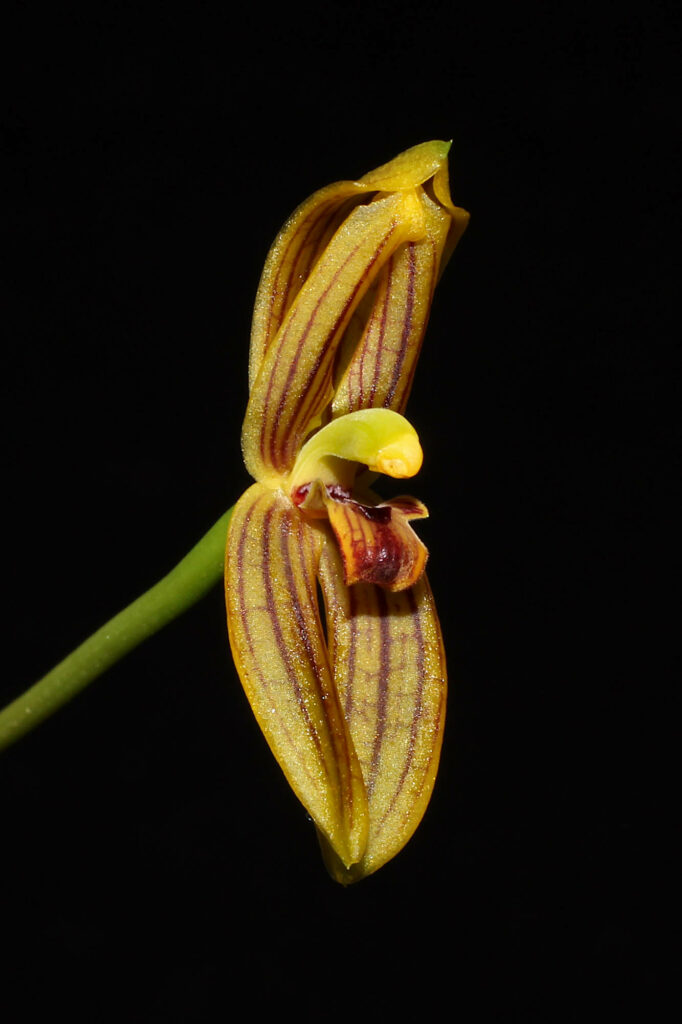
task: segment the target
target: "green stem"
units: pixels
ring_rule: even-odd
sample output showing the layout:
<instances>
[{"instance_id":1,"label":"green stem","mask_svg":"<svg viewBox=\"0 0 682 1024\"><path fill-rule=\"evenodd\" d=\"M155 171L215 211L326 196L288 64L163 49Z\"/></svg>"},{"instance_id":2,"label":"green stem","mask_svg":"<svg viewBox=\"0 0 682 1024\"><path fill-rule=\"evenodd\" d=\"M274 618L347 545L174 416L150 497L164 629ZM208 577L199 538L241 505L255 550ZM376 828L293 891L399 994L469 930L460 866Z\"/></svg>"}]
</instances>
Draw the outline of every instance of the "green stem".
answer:
<instances>
[{"instance_id":1,"label":"green stem","mask_svg":"<svg viewBox=\"0 0 682 1024\"><path fill-rule=\"evenodd\" d=\"M232 512L230 508L173 570L94 633L45 676L0 712L0 750L10 745L53 713L109 667L142 642L197 602L222 577L227 529Z\"/></svg>"}]
</instances>

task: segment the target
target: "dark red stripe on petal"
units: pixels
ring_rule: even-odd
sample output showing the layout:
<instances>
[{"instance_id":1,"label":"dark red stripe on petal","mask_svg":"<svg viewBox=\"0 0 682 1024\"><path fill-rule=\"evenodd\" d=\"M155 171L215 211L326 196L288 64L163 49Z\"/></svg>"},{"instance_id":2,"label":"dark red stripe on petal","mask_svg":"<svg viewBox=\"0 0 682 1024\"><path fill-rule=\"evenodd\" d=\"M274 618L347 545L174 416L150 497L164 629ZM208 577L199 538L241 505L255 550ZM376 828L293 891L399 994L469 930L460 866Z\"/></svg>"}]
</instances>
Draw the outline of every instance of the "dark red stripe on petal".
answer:
<instances>
[{"instance_id":1,"label":"dark red stripe on petal","mask_svg":"<svg viewBox=\"0 0 682 1024\"><path fill-rule=\"evenodd\" d=\"M307 402L298 411L294 410L294 415L290 427L291 432L315 415L321 394L329 385L329 375L322 375L316 390L312 393L310 390L322 364L336 338L339 329L355 300L358 292L395 231L397 225L394 221L390 228L377 247L362 273L329 334L302 389L302 394L307 396Z\"/></svg>"},{"instance_id":2,"label":"dark red stripe on petal","mask_svg":"<svg viewBox=\"0 0 682 1024\"><path fill-rule=\"evenodd\" d=\"M418 680L413 711L408 748L405 763L397 786L389 805L377 827L377 835L388 816L392 811L400 795L411 767L414 756L418 731L423 709L422 704L425 671L424 650L424 641L414 587L404 592L412 618L414 629L414 637L418 653L416 674Z\"/></svg>"},{"instance_id":3,"label":"dark red stripe on petal","mask_svg":"<svg viewBox=\"0 0 682 1024\"><path fill-rule=\"evenodd\" d=\"M418 704L419 714L413 717L407 760L396 790L389 807L383 816L377 828L377 835L397 801L404 784L413 760L418 728L421 719L422 707L424 667L423 652L424 648L421 622L416 618L415 627L420 639L420 685L418 689ZM435 753L439 745L441 729L441 720L445 706L442 687L437 715L430 727L431 745L430 753L421 770L422 779L419 788L415 787L415 792L421 792L428 777ZM424 596L431 611L435 614L433 599L427 584L427 590ZM440 675L442 681L445 676L445 666L443 662L441 650L439 658L441 670Z\"/></svg>"},{"instance_id":4,"label":"dark red stripe on petal","mask_svg":"<svg viewBox=\"0 0 682 1024\"><path fill-rule=\"evenodd\" d=\"M437 717L433 721L432 736L434 740L429 758L424 768L424 776L428 774L437 746L437 741L440 735L441 729L441 722L445 708L446 676L446 667L444 659L444 653L441 645L439 651L440 679L441 683L440 694L440 699ZM426 591L425 598L428 604L429 610L437 623L437 616L434 599L427 580L425 584Z\"/></svg>"},{"instance_id":5,"label":"dark red stripe on petal","mask_svg":"<svg viewBox=\"0 0 682 1024\"><path fill-rule=\"evenodd\" d=\"M244 561L244 557L249 525L255 510L261 499L260 499L250 507L242 525L237 552L237 591L242 623L250 655L255 661L255 648L248 625L248 621L245 592L246 575Z\"/></svg>"},{"instance_id":6,"label":"dark red stripe on petal","mask_svg":"<svg viewBox=\"0 0 682 1024\"><path fill-rule=\"evenodd\" d=\"M376 595L380 632L380 660L377 699L377 717L373 747L368 778L366 785L368 796L372 794L376 780L387 721L388 699L388 685L390 665L391 646L388 603L385 594L380 588L376 588Z\"/></svg>"},{"instance_id":7,"label":"dark red stripe on petal","mask_svg":"<svg viewBox=\"0 0 682 1024\"><path fill-rule=\"evenodd\" d=\"M297 272L302 282L306 280L315 264L328 244L330 239L358 202L358 196L352 196L339 205L334 207L324 221L322 228L315 238L314 243L307 247L308 257L305 266L299 266Z\"/></svg>"},{"instance_id":8,"label":"dark red stripe on petal","mask_svg":"<svg viewBox=\"0 0 682 1024\"><path fill-rule=\"evenodd\" d=\"M399 353L394 362L393 371L391 382L383 403L385 408L392 408L394 396L400 379L408 348L413 325L413 319L416 267L415 243L408 243L407 247L408 257L408 275L407 294L405 298L405 305L404 320Z\"/></svg>"},{"instance_id":9,"label":"dark red stripe on petal","mask_svg":"<svg viewBox=\"0 0 682 1024\"><path fill-rule=\"evenodd\" d=\"M388 311L390 303L391 283L393 275L393 259L387 264L387 279L381 318L377 348L375 354L374 371L373 380L371 385L368 406L373 407L380 375L381 361L381 353L384 345L387 323Z\"/></svg>"},{"instance_id":10,"label":"dark red stripe on petal","mask_svg":"<svg viewBox=\"0 0 682 1024\"><path fill-rule=\"evenodd\" d=\"M356 666L357 633L358 629L357 624L357 617L358 611L356 593L356 588L350 587L348 590L349 612L350 636L350 641L346 671L346 677L348 681L344 710L347 721L350 721L353 710L353 692L352 681L354 677Z\"/></svg>"},{"instance_id":11,"label":"dark red stripe on petal","mask_svg":"<svg viewBox=\"0 0 682 1024\"><path fill-rule=\"evenodd\" d=\"M348 262L360 246L360 242L348 255L341 266L337 270L319 298L299 339L296 351L292 358L285 384L281 393L277 410L270 427L270 435L268 439L271 459L271 464L280 469L283 467L277 462L275 448L277 436L277 430L284 406L289 396L290 388L298 366L302 350L316 318L319 308ZM271 406L272 394L278 366L284 350L291 324L284 330L279 342L275 360L269 379L265 402L265 410L266 414L263 418L260 445L261 455L265 459L266 449L266 427L267 413Z\"/></svg>"},{"instance_id":12,"label":"dark red stripe on petal","mask_svg":"<svg viewBox=\"0 0 682 1024\"><path fill-rule=\"evenodd\" d=\"M354 816L353 792L350 783L352 773L350 749L333 693L326 691L322 681L324 672L328 672L331 683L330 666L320 664L314 642L309 631L309 624L298 597L289 543L290 534L289 523L283 518L280 536L280 549L284 571L291 597L291 604L299 636L316 684L320 708L325 720L336 758L342 758L343 764L326 765L328 769L335 767L339 770L340 779L348 780L348 785L339 784L340 794L347 809L348 827L352 831ZM312 590L312 579L306 559L305 538L297 537L294 546L298 555L300 570L305 580L306 594L312 612L316 607L317 599ZM295 671L294 667L288 660L295 652L287 652L288 667Z\"/></svg>"},{"instance_id":13,"label":"dark red stripe on petal","mask_svg":"<svg viewBox=\"0 0 682 1024\"><path fill-rule=\"evenodd\" d=\"M272 626L276 644L287 673L293 693L317 750L322 756L322 748L320 738L310 716L292 660L290 652L284 639L280 622L278 617L274 595L272 575L269 571L270 561L271 529L271 523L274 507L270 507L264 521L263 556L263 575L265 590L266 604ZM282 524L286 530L286 523L282 516ZM298 603L293 590L294 604Z\"/></svg>"},{"instance_id":14,"label":"dark red stripe on petal","mask_svg":"<svg viewBox=\"0 0 682 1024\"><path fill-rule=\"evenodd\" d=\"M270 294L268 306L268 325L266 335L265 348L267 348L271 335L276 332L288 307L288 298L293 284L296 267L302 252L309 241L324 213L325 209L332 204L332 200L328 200L319 207L311 209L307 216L300 223L279 257L277 270L270 287ZM297 246L298 252L292 261L292 266L286 281L282 286L281 277L292 249ZM277 301L281 304L279 317L275 317L274 308ZM276 319L280 319L273 333L272 329L272 323ZM300 234L304 232L304 237L300 240Z\"/></svg>"},{"instance_id":15,"label":"dark red stripe on petal","mask_svg":"<svg viewBox=\"0 0 682 1024\"><path fill-rule=\"evenodd\" d=\"M428 306L427 313L420 328L420 334L415 351L411 358L411 363L407 377L402 383L399 394L396 395L392 407L397 411L404 413L412 387L422 345L428 323L433 295L436 287L439 262L438 250L432 237L430 243L432 259Z\"/></svg>"},{"instance_id":16,"label":"dark red stripe on petal","mask_svg":"<svg viewBox=\"0 0 682 1024\"><path fill-rule=\"evenodd\" d=\"M275 465L275 444L279 419L283 415L284 409L296 371L302 350L315 322L321 306L345 268L360 247L359 243L349 254L333 276L332 279L319 298L302 334L284 386L271 432L270 445L271 457ZM301 389L301 396L305 402L308 391L318 372L339 325L342 321L364 277L363 274L334 324L331 331L318 354L314 365ZM294 418L291 425L301 418L303 404L294 410ZM313 400L319 395L320 389L325 384L324 379L318 388ZM371 262L365 272L371 267Z\"/></svg>"},{"instance_id":17,"label":"dark red stripe on petal","mask_svg":"<svg viewBox=\"0 0 682 1024\"><path fill-rule=\"evenodd\" d=\"M289 305L288 297L298 281L299 288L301 284L307 277L316 255L315 249L319 240L324 234L335 213L334 200L329 200L316 211L311 211L307 221L317 212L317 219L310 224L306 233L300 243L295 257L292 261L284 291L283 308L285 312ZM307 247L308 255L304 266L301 262Z\"/></svg>"},{"instance_id":18,"label":"dark red stripe on petal","mask_svg":"<svg viewBox=\"0 0 682 1024\"><path fill-rule=\"evenodd\" d=\"M256 643L249 626L249 616L245 593L245 586L246 574L249 570L245 567L245 549L249 533L249 525L256 509L263 499L262 497L252 505L244 519L241 530L237 552L237 594L241 617L241 623L251 660L252 666L259 679L264 691L268 692L270 688L267 678L260 669L260 663L256 653ZM279 718L279 725L291 748L297 750L293 739L283 720ZM304 762L298 757L298 764L312 782L313 778ZM263 565L263 574L265 578L269 578L269 549L268 556ZM266 519L270 521L274 508L269 508Z\"/></svg>"},{"instance_id":19,"label":"dark red stripe on petal","mask_svg":"<svg viewBox=\"0 0 682 1024\"><path fill-rule=\"evenodd\" d=\"M364 367L365 359L368 349L367 345L363 344L359 360L357 362L354 370L349 377L348 396L348 400L349 410L364 408L369 407L369 401L365 406L364 397ZM366 337L370 337L373 331L375 322L378 314L378 309L376 303L372 308L365 332ZM357 379L357 384L354 397L352 384L353 376Z\"/></svg>"},{"instance_id":20,"label":"dark red stripe on petal","mask_svg":"<svg viewBox=\"0 0 682 1024\"><path fill-rule=\"evenodd\" d=\"M290 606L296 622L297 632L303 646L308 662L317 681L323 669L319 663L309 631L305 615L299 599L288 545L289 535L288 523L283 519L280 535L280 548L285 576L290 596ZM314 599L310 588L304 551L299 550L301 568L306 584L306 596L312 605ZM287 658L290 656L287 650ZM318 684L318 693L320 688Z\"/></svg>"},{"instance_id":21,"label":"dark red stripe on petal","mask_svg":"<svg viewBox=\"0 0 682 1024\"><path fill-rule=\"evenodd\" d=\"M306 378L298 387L303 403L294 408L286 423L281 423L290 394L302 352L321 306L348 263L360 247L361 242L350 251L318 299L298 342L296 353L293 355L274 416L264 416L261 429L260 448L262 457L266 461L266 450L271 465L281 471L287 469L287 460L297 440L293 435L294 427L299 427L309 419L322 393L329 385L327 374L323 375L311 397L310 393L312 385L331 347L334 343L339 329L353 304L362 285L398 226L393 222L362 271L321 347L314 364ZM266 413L271 405L276 370L284 350L288 329L285 329L279 344L276 359L270 375L265 403ZM284 437L283 451L277 451L279 433ZM266 429L269 433L266 442ZM265 424L269 420L269 429Z\"/></svg>"}]
</instances>

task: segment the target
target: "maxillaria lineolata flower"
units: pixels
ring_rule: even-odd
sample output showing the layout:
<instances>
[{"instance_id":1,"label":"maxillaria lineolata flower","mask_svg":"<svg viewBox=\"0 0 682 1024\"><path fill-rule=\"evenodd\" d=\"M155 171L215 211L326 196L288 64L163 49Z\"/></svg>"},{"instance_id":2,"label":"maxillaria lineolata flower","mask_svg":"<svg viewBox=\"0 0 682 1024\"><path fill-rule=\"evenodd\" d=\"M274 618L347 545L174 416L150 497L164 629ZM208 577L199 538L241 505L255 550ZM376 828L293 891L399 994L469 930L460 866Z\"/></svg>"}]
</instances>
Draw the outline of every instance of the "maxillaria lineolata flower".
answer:
<instances>
[{"instance_id":1,"label":"maxillaria lineolata flower","mask_svg":"<svg viewBox=\"0 0 682 1024\"><path fill-rule=\"evenodd\" d=\"M377 473L405 479L419 471L423 454L415 431L403 416L438 277L467 224L469 214L453 205L449 192L446 143L435 141L416 146L356 181L344 181L322 189L300 206L281 230L266 261L254 311L249 370L250 396L241 438L246 466L256 481L237 503L229 528L225 576L230 645L244 689L266 739L292 787L314 821L330 874L345 884L374 872L403 848L424 814L437 772L445 716L446 668L440 627L424 569L428 553L408 522L428 514L422 502L406 496L383 502L370 488Z\"/></svg>"}]
</instances>

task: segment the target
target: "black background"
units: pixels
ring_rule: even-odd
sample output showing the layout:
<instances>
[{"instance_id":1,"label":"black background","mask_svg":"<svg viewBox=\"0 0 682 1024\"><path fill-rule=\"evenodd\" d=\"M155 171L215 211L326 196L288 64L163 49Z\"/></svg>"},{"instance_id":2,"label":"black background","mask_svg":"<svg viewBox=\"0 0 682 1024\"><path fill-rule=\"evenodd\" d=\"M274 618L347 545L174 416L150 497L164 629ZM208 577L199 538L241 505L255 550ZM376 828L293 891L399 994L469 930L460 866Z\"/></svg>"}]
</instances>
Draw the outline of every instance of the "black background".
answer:
<instances>
[{"instance_id":1,"label":"black background","mask_svg":"<svg viewBox=\"0 0 682 1024\"><path fill-rule=\"evenodd\" d=\"M9 38L15 56L3 147L11 175L8 362L4 388L6 644L10 654L1 694L8 701L170 568L249 484L239 452L252 302L267 249L283 220L315 187L361 174L419 140L450 137L453 200L472 212L471 224L440 285L409 411L426 449L425 467L412 488L432 510L422 527L449 654L451 697L441 773L425 820L406 850L375 877L348 891L327 880L310 823L280 775L253 721L230 660L220 588L129 657L1 759L3 932L10 939L2 991L20 993L24 1013L85 1009L91 1020L211 1020L244 1014L408 1020L441 1012L463 1020L586 1020L636 1005L652 1009L662 977L665 866L666 682L655 655L664 621L656 572L668 562L671 353L664 302L671 280L664 235L674 208L671 167L660 148L670 129L671 73L679 39L670 4L627 6L509 5L505 9L398 3L291 5L277 12L200 4L145 12L126 3L61 9L46 19L27 8Z\"/></svg>"}]
</instances>

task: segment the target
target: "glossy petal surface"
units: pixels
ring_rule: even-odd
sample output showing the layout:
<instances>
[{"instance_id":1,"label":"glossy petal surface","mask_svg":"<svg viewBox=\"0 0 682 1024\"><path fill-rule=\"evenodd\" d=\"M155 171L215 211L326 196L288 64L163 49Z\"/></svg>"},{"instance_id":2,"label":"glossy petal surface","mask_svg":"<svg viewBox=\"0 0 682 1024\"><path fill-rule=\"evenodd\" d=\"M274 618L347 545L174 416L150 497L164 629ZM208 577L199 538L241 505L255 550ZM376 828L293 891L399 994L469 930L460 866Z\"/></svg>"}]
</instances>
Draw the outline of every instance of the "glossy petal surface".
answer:
<instances>
[{"instance_id":1,"label":"glossy petal surface","mask_svg":"<svg viewBox=\"0 0 682 1024\"><path fill-rule=\"evenodd\" d=\"M422 206L413 192L394 194L355 209L332 238L290 307L277 334L265 352L251 395L243 427L242 442L245 463L253 478L264 481L275 479L291 470L297 454L311 429L319 423L321 413L333 398L332 371L337 347L358 303L392 253L404 242L423 237L425 229Z\"/></svg>"},{"instance_id":2,"label":"glossy petal surface","mask_svg":"<svg viewBox=\"0 0 682 1024\"><path fill-rule=\"evenodd\" d=\"M229 527L226 566L226 593L231 650L247 697L266 739L295 792L343 864L350 865L362 857L367 833L366 796L360 768L336 693L317 604L316 569L321 543L319 531L307 524L283 493L255 484L243 495L236 507Z\"/></svg>"},{"instance_id":3,"label":"glossy petal surface","mask_svg":"<svg viewBox=\"0 0 682 1024\"><path fill-rule=\"evenodd\" d=\"M394 253L383 270L374 289L374 301L367 313L364 331L354 347L337 387L332 406L334 418L365 407L384 407L403 412L407 403L417 362L428 320L432 299L451 222L450 215L423 193L420 198L425 215L426 237L421 241L409 242Z\"/></svg>"},{"instance_id":4,"label":"glossy petal surface","mask_svg":"<svg viewBox=\"0 0 682 1024\"><path fill-rule=\"evenodd\" d=\"M430 588L425 575L413 588L394 594L380 587L362 584L348 587L343 584L339 554L332 540L324 546L320 563L320 577L325 603L331 660L337 692L361 767L368 797L370 825L366 850L360 862L348 871L323 841L328 868L340 883L349 883L377 870L405 845L421 820L429 800L437 772L445 718L446 670L441 631Z\"/></svg>"},{"instance_id":5,"label":"glossy petal surface","mask_svg":"<svg viewBox=\"0 0 682 1024\"><path fill-rule=\"evenodd\" d=\"M251 337L249 372L249 388L253 387L267 349L278 331L287 312L325 247L346 216L368 189L357 183L347 181L334 184L319 190L297 208L280 231L268 255L261 278L254 308Z\"/></svg>"}]
</instances>

